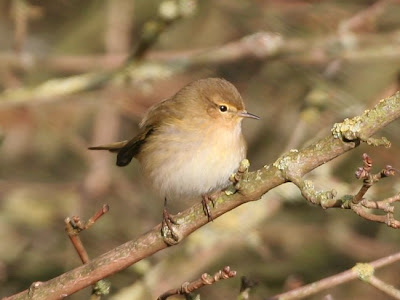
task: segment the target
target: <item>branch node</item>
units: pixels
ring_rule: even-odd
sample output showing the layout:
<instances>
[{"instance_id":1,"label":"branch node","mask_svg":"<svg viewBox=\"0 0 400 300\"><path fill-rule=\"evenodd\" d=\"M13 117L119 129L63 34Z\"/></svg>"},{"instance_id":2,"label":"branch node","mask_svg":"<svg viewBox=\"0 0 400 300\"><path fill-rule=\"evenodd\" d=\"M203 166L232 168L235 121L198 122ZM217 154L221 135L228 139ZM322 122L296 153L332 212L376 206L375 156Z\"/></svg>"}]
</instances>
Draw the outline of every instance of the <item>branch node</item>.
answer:
<instances>
[{"instance_id":1,"label":"branch node","mask_svg":"<svg viewBox=\"0 0 400 300\"><path fill-rule=\"evenodd\" d=\"M335 123L331 130L332 134L333 134L334 138L340 139L345 142L351 142L361 141L365 142L369 145L374 146L383 146L389 148L391 145L390 141L385 137L377 138L367 137L363 134L362 130L365 121L363 117L370 116L374 112L371 110L365 110L362 116L357 116L351 119L347 118L341 123Z\"/></svg>"},{"instance_id":2,"label":"branch node","mask_svg":"<svg viewBox=\"0 0 400 300\"><path fill-rule=\"evenodd\" d=\"M190 282L184 282L181 286L180 290L180 294L188 294L192 291L189 290Z\"/></svg>"},{"instance_id":3,"label":"branch node","mask_svg":"<svg viewBox=\"0 0 400 300\"><path fill-rule=\"evenodd\" d=\"M395 175L396 171L391 165L386 165L384 169L381 172L382 177L386 177L393 176Z\"/></svg>"},{"instance_id":4,"label":"branch node","mask_svg":"<svg viewBox=\"0 0 400 300\"><path fill-rule=\"evenodd\" d=\"M343 209L351 209L351 207L354 197L353 195L345 195L340 199L342 202L342 203L340 207Z\"/></svg>"},{"instance_id":5,"label":"branch node","mask_svg":"<svg viewBox=\"0 0 400 300\"><path fill-rule=\"evenodd\" d=\"M332 133L335 139L340 139L346 142L353 141L360 139L360 134L362 126L362 118L361 116L357 116L353 118L350 118L352 119L347 118L341 123L335 123L331 130Z\"/></svg>"},{"instance_id":6,"label":"branch node","mask_svg":"<svg viewBox=\"0 0 400 300\"><path fill-rule=\"evenodd\" d=\"M34 282L33 282L29 288L28 292L28 296L31 298L33 297L35 292L40 286L44 282L38 281Z\"/></svg>"},{"instance_id":7,"label":"branch node","mask_svg":"<svg viewBox=\"0 0 400 300\"><path fill-rule=\"evenodd\" d=\"M101 280L96 282L93 287L92 294L94 294L98 296L108 295L110 291L111 286L111 282L107 280L103 279Z\"/></svg>"},{"instance_id":8,"label":"branch node","mask_svg":"<svg viewBox=\"0 0 400 300\"><path fill-rule=\"evenodd\" d=\"M373 161L372 160L367 153L365 153L362 155L363 161L363 167L358 168L358 169L355 173L356 178L359 179L367 179L370 174L370 173L372 166Z\"/></svg>"},{"instance_id":9,"label":"branch node","mask_svg":"<svg viewBox=\"0 0 400 300\"><path fill-rule=\"evenodd\" d=\"M203 273L201 276L202 283L205 285L210 285L215 281L213 277L207 273Z\"/></svg>"},{"instance_id":10,"label":"branch node","mask_svg":"<svg viewBox=\"0 0 400 300\"><path fill-rule=\"evenodd\" d=\"M279 158L273 163L273 166L282 171L285 172L288 168L291 161L291 157L288 155L284 155Z\"/></svg>"},{"instance_id":11,"label":"branch node","mask_svg":"<svg viewBox=\"0 0 400 300\"><path fill-rule=\"evenodd\" d=\"M337 193L335 190L325 191L317 191L314 186L313 182L309 180L304 180L298 177L291 177L290 179L300 190L304 198L310 202L314 204L319 205L323 208L328 208L334 206L334 203L336 203L335 196L336 198Z\"/></svg>"},{"instance_id":12,"label":"branch node","mask_svg":"<svg viewBox=\"0 0 400 300\"><path fill-rule=\"evenodd\" d=\"M374 267L367 263L357 263L352 269L357 275L359 279L363 281L368 282L371 277L372 276L374 275L374 271L375 271Z\"/></svg>"}]
</instances>

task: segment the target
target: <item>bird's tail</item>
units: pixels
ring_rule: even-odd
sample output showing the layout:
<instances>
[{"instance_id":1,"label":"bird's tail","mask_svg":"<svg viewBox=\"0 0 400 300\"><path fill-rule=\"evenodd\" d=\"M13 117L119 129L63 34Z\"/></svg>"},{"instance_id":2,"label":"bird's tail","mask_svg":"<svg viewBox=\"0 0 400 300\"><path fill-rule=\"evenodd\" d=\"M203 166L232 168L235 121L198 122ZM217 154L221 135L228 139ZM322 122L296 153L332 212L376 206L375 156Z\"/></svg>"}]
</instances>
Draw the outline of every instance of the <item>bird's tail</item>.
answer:
<instances>
[{"instance_id":1,"label":"bird's tail","mask_svg":"<svg viewBox=\"0 0 400 300\"><path fill-rule=\"evenodd\" d=\"M107 150L114 153L118 153L117 158L116 164L121 167L128 165L138 152L139 152L140 146L145 142L141 140L133 139L131 141L127 140L119 142L91 147L87 148L90 150Z\"/></svg>"},{"instance_id":2,"label":"bird's tail","mask_svg":"<svg viewBox=\"0 0 400 300\"><path fill-rule=\"evenodd\" d=\"M139 134L132 139L114 143L92 147L87 148L93 150L107 150L111 152L118 152L116 164L121 167L129 164L134 157L139 154L142 147L145 143L147 138L151 135L155 128L148 126Z\"/></svg>"},{"instance_id":3,"label":"bird's tail","mask_svg":"<svg viewBox=\"0 0 400 300\"><path fill-rule=\"evenodd\" d=\"M127 140L123 141L102 145L90 147L87 149L92 150L107 150L111 152L119 152L123 147L127 145L129 141Z\"/></svg>"}]
</instances>

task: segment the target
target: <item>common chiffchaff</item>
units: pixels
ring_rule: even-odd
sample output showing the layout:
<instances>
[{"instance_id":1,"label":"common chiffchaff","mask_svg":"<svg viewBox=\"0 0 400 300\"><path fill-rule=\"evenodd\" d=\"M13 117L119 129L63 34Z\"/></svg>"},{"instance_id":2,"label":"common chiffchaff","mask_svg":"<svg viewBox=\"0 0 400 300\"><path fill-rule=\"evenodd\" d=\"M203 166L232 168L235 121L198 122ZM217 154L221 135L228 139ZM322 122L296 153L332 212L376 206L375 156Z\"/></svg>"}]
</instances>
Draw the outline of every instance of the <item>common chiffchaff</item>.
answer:
<instances>
[{"instance_id":1,"label":"common chiffchaff","mask_svg":"<svg viewBox=\"0 0 400 300\"><path fill-rule=\"evenodd\" d=\"M119 167L128 165L134 156L141 164L145 175L149 178L156 190L167 199L191 196L206 196L212 193L225 188L229 185L229 178L238 168L241 161L245 158L247 149L241 128L241 121L245 118L259 119L259 117L249 113L245 109L244 103L237 89L226 80L217 78L209 78L195 81L187 85L173 96L152 106L147 112L140 124L140 133L132 139L107 145L88 148L95 150L107 150L118 153L116 162ZM202 204L207 206L205 211L210 219L209 209L204 199Z\"/></svg>"}]
</instances>

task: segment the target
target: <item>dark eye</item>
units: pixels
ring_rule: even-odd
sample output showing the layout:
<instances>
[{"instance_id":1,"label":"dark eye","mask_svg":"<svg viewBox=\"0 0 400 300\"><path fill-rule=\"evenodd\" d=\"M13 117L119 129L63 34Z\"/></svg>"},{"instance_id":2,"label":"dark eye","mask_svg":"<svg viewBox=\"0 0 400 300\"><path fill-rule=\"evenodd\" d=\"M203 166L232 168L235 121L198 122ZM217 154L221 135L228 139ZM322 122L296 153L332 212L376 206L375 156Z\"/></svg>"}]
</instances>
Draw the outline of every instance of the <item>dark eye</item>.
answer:
<instances>
[{"instance_id":1,"label":"dark eye","mask_svg":"<svg viewBox=\"0 0 400 300\"><path fill-rule=\"evenodd\" d=\"M223 105L221 105L220 104L219 109L221 112L226 112L228 110L227 106Z\"/></svg>"}]
</instances>

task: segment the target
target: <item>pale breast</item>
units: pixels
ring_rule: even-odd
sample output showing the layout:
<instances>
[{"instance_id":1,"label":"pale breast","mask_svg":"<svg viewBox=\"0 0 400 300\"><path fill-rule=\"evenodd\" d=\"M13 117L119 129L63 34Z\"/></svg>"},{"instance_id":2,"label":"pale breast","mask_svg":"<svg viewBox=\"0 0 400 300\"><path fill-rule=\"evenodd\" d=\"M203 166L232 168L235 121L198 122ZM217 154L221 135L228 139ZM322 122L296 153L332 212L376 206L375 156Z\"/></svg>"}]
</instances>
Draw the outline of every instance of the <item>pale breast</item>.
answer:
<instances>
[{"instance_id":1,"label":"pale breast","mask_svg":"<svg viewBox=\"0 0 400 300\"><path fill-rule=\"evenodd\" d=\"M161 195L170 198L185 196L196 196L206 194L226 187L229 183L229 176L236 171L241 161L245 158L246 152L246 145L241 132L241 126L240 122L234 128L230 129L225 127L217 128L199 128L200 133L189 132L170 127L165 128L146 142L143 151L146 155L141 155L138 158L142 165L144 172L153 184L155 189L159 191ZM166 134L166 131L171 131Z\"/></svg>"}]
</instances>

